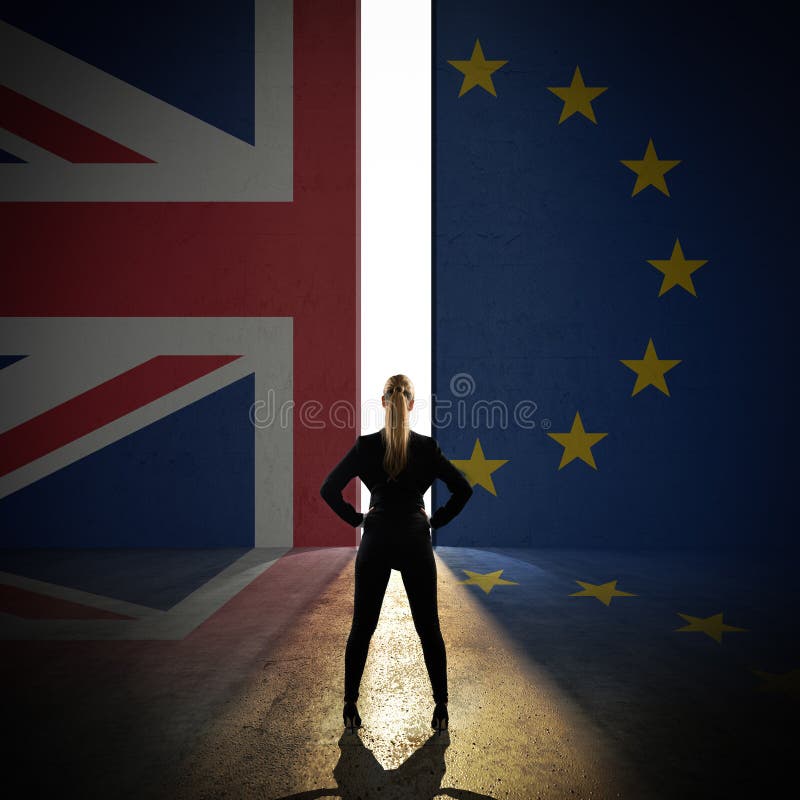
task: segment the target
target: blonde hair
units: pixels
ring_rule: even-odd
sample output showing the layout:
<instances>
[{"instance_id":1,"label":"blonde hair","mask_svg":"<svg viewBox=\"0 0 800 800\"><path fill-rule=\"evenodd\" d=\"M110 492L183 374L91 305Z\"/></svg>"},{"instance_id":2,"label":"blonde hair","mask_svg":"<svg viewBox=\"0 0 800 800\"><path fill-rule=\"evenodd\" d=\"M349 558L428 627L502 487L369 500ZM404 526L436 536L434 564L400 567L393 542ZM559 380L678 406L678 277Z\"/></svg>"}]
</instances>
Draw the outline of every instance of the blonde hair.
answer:
<instances>
[{"instance_id":1,"label":"blonde hair","mask_svg":"<svg viewBox=\"0 0 800 800\"><path fill-rule=\"evenodd\" d=\"M413 384L407 376L402 374L397 374L389 377L385 384L383 394L386 404L385 422L382 431L382 438L385 445L385 451L383 466L391 480L396 478L399 473L406 467L408 456L408 442L410 437L409 414L408 406L414 400L414 389Z\"/></svg>"}]
</instances>

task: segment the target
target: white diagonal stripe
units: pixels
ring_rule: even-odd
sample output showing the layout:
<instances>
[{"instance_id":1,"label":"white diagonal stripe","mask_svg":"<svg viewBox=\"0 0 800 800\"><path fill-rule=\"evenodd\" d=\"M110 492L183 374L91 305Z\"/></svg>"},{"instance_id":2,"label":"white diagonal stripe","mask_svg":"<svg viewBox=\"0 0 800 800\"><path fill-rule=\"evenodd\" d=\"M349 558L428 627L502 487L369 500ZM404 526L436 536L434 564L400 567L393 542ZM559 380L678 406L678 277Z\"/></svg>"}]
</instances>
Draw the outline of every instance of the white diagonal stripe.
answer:
<instances>
[{"instance_id":1,"label":"white diagonal stripe","mask_svg":"<svg viewBox=\"0 0 800 800\"><path fill-rule=\"evenodd\" d=\"M43 162L49 163L52 165L59 162L64 163L64 159L18 136L7 130L0 128L0 148L24 160L29 164ZM24 165L5 164L3 166L16 166L21 167ZM28 164L23 167L27 168Z\"/></svg>"},{"instance_id":2,"label":"white diagonal stripe","mask_svg":"<svg viewBox=\"0 0 800 800\"><path fill-rule=\"evenodd\" d=\"M75 164L60 162L1 165L0 200L145 201L291 201L293 196L293 119L292 64L293 0L255 0L255 147L5 22L0 21L0 81L29 98L157 162L153 164Z\"/></svg>"},{"instance_id":3,"label":"white diagonal stripe","mask_svg":"<svg viewBox=\"0 0 800 800\"><path fill-rule=\"evenodd\" d=\"M29 591L52 598L59 599L115 613L129 616L139 619L162 616L165 612L163 610L128 602L120 599L92 593L7 572L0 572L0 585L10 586Z\"/></svg>"},{"instance_id":4,"label":"white diagonal stripe","mask_svg":"<svg viewBox=\"0 0 800 800\"><path fill-rule=\"evenodd\" d=\"M7 85L36 102L73 120L155 161L166 162L194 161L204 153L215 151L226 160L252 148L246 143L139 89L7 23L0 21L0 74Z\"/></svg>"},{"instance_id":5,"label":"white diagonal stripe","mask_svg":"<svg viewBox=\"0 0 800 800\"><path fill-rule=\"evenodd\" d=\"M28 463L12 472L0 477L0 499L94 452L165 417L253 372L254 368L245 357L228 364L93 431L67 444Z\"/></svg>"},{"instance_id":6,"label":"white diagonal stripe","mask_svg":"<svg viewBox=\"0 0 800 800\"><path fill-rule=\"evenodd\" d=\"M0 640L182 640L238 593L280 559L283 554L289 551L291 547L258 547L248 552L167 612L152 615L136 620L35 620L21 619L12 615L0 613Z\"/></svg>"}]
</instances>

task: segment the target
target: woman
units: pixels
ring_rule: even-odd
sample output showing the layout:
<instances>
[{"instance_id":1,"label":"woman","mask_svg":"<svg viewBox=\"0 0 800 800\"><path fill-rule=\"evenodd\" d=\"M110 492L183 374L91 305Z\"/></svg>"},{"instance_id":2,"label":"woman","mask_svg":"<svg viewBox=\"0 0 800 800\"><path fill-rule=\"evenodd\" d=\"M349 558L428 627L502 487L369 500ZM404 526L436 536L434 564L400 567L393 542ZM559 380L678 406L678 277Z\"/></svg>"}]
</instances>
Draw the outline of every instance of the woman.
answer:
<instances>
[{"instance_id":1,"label":"woman","mask_svg":"<svg viewBox=\"0 0 800 800\"><path fill-rule=\"evenodd\" d=\"M375 433L359 436L351 449L329 474L321 488L321 496L341 518L354 527L363 526L363 533L355 561L355 586L353 620L345 651L344 706L344 726L351 731L362 725L356 702L371 638L376 628L384 595L392 568L400 571L407 595L414 624L420 638L435 705L431 726L440 732L448 727L446 651L439 625L437 601L437 574L429 529L442 527L460 512L473 492L469 482L446 458L435 440L409 429L409 415L414 403L414 386L406 375L396 374L386 380L381 405L386 409L384 427ZM343 500L342 490L355 475L359 477L371 492L369 511L365 515ZM451 497L429 519L425 511L423 494L437 477L442 479L451 491Z\"/></svg>"}]
</instances>

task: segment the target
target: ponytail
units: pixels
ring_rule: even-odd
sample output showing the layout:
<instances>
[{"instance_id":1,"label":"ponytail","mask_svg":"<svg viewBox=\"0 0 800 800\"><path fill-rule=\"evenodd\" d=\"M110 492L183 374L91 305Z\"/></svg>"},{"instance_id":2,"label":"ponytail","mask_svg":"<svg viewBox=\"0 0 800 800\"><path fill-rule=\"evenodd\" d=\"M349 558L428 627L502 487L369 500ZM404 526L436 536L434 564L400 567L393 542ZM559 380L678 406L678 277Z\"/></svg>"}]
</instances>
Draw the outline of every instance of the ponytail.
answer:
<instances>
[{"instance_id":1,"label":"ponytail","mask_svg":"<svg viewBox=\"0 0 800 800\"><path fill-rule=\"evenodd\" d=\"M389 477L393 481L405 467L408 459L408 444L410 436L409 413L409 404L414 400L413 384L405 375L399 374L389 378L384 388L384 396L386 403L385 421L382 436L385 446L385 452L383 466Z\"/></svg>"}]
</instances>

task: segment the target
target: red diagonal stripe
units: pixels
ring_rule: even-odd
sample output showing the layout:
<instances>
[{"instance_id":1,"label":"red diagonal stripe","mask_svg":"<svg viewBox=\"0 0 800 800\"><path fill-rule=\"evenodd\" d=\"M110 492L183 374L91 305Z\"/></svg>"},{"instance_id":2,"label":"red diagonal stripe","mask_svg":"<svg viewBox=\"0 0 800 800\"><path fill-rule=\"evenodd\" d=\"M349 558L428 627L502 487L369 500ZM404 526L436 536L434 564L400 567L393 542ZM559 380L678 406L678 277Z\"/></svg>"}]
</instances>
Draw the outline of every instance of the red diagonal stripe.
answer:
<instances>
[{"instance_id":1,"label":"red diagonal stripe","mask_svg":"<svg viewBox=\"0 0 800 800\"><path fill-rule=\"evenodd\" d=\"M15 427L0 435L0 477L95 430L148 403L241 357L237 355L206 356L202 355L183 355L179 356L157 356Z\"/></svg>"},{"instance_id":2,"label":"red diagonal stripe","mask_svg":"<svg viewBox=\"0 0 800 800\"><path fill-rule=\"evenodd\" d=\"M73 163L155 163L154 161L16 92L5 86L0 86L0 125L16 135Z\"/></svg>"}]
</instances>

